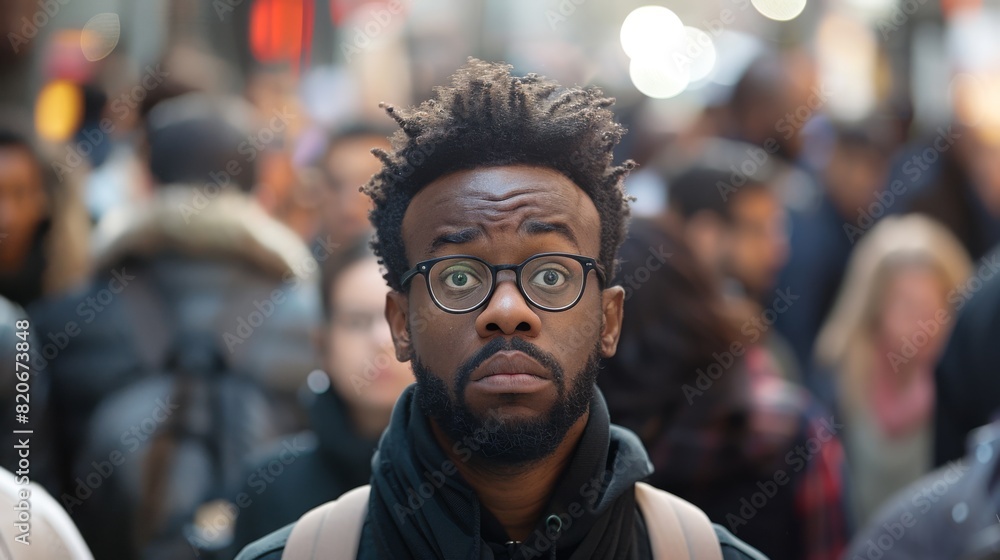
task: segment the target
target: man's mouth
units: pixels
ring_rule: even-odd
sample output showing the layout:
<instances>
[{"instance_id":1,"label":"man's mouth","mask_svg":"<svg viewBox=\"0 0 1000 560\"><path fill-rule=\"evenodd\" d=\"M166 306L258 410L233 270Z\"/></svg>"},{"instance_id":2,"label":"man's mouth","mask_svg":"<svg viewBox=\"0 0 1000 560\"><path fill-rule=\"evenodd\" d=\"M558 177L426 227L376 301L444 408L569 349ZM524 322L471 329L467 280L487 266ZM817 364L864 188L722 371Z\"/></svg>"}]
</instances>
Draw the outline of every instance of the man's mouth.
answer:
<instances>
[{"instance_id":1,"label":"man's mouth","mask_svg":"<svg viewBox=\"0 0 1000 560\"><path fill-rule=\"evenodd\" d=\"M474 370L471 376L471 385L491 392L520 393L534 392L552 383L552 375L541 364L523 352L513 351L503 351L495 354L486 360Z\"/></svg>"}]
</instances>

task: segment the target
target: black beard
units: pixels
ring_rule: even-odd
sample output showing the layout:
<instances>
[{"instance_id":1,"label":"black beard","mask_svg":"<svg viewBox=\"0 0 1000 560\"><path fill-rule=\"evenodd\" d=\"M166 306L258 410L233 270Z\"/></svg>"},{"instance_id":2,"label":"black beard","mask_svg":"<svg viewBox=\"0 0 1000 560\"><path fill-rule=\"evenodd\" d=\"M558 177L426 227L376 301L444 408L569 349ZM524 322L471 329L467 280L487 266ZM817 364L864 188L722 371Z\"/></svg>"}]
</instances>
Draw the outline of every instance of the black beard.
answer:
<instances>
[{"instance_id":1,"label":"black beard","mask_svg":"<svg viewBox=\"0 0 1000 560\"><path fill-rule=\"evenodd\" d=\"M432 372L415 355L412 360L412 368L417 382L416 401L422 413L435 421L453 443L460 443L471 450L478 463L497 466L518 466L533 463L553 454L566 435L571 426L588 411L599 369L599 344L595 346L582 370L568 391L563 370L554 357L520 338L506 339L498 337L492 340L478 352L459 367L456 373L453 399L443 380ZM557 399L546 417L532 420L503 419L493 415L483 418L476 415L469 409L465 401L464 392L473 371L484 361L500 351L520 351L532 357L550 372L557 389Z\"/></svg>"}]
</instances>

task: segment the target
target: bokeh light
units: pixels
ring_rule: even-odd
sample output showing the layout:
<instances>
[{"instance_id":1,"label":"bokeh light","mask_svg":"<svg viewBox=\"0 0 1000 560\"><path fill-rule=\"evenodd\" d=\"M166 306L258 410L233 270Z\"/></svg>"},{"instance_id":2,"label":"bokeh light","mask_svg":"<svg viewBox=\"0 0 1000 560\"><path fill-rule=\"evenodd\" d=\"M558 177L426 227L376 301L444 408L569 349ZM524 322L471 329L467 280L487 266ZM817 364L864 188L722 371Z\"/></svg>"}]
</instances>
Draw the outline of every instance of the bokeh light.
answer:
<instances>
[{"instance_id":1,"label":"bokeh light","mask_svg":"<svg viewBox=\"0 0 1000 560\"><path fill-rule=\"evenodd\" d=\"M35 125L37 133L41 138L53 142L63 142L70 139L79 126L83 111L83 103L81 91L73 82L66 80L56 80L46 85L39 94L36 102L35 113Z\"/></svg>"},{"instance_id":2,"label":"bokeh light","mask_svg":"<svg viewBox=\"0 0 1000 560\"><path fill-rule=\"evenodd\" d=\"M788 21L793 19L800 15L806 6L806 0L751 0L754 7L763 15L768 18L779 21Z\"/></svg>"},{"instance_id":3,"label":"bokeh light","mask_svg":"<svg viewBox=\"0 0 1000 560\"><path fill-rule=\"evenodd\" d=\"M712 73L717 59L716 49L710 36L705 32L695 27L685 26L686 41L684 49L681 53L685 60L689 60L689 77L691 82L696 82L704 79Z\"/></svg>"},{"instance_id":4,"label":"bokeh light","mask_svg":"<svg viewBox=\"0 0 1000 560\"><path fill-rule=\"evenodd\" d=\"M632 11L625 19L621 28L620 37L622 48L630 58L648 58L665 54L681 44L685 38L684 25L678 16L670 10L661 6L643 6Z\"/></svg>"},{"instance_id":5,"label":"bokeh light","mask_svg":"<svg viewBox=\"0 0 1000 560\"><path fill-rule=\"evenodd\" d=\"M684 91L690 82L690 75L686 68L680 66L667 56L657 57L633 58L630 63L629 72L631 80L637 89L646 96L659 99L664 99L674 97Z\"/></svg>"},{"instance_id":6,"label":"bokeh light","mask_svg":"<svg viewBox=\"0 0 1000 560\"><path fill-rule=\"evenodd\" d=\"M92 62L100 60L108 56L115 48L119 41L121 33L120 19L117 13L101 13L90 18L83 28L80 39L82 52L87 59Z\"/></svg>"}]
</instances>

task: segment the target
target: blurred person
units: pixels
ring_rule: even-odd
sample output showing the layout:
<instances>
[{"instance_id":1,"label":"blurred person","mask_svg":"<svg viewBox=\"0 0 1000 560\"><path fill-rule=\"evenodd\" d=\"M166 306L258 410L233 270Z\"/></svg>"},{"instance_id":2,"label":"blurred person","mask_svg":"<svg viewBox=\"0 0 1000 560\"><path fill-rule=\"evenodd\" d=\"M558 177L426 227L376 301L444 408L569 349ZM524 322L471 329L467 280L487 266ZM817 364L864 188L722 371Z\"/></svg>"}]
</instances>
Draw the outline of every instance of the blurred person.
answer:
<instances>
[{"instance_id":1,"label":"blurred person","mask_svg":"<svg viewBox=\"0 0 1000 560\"><path fill-rule=\"evenodd\" d=\"M810 208L790 211L789 258L778 279L779 286L795 286L804 292L802 298L778 317L775 326L789 343L803 368L805 386L815 389L809 376L813 345L824 320L833 304L854 245L873 224L860 217L876 199L879 189L890 189L887 183L888 165L892 140L873 127L839 126L834 130L835 138L828 160L820 173L822 189L818 204ZM901 207L886 211L902 211Z\"/></svg>"},{"instance_id":2,"label":"blurred person","mask_svg":"<svg viewBox=\"0 0 1000 560\"><path fill-rule=\"evenodd\" d=\"M0 126L0 295L24 307L44 298L61 294L83 282L88 271L87 238L89 234L89 222L72 182L58 182L29 136L10 126Z\"/></svg>"},{"instance_id":3,"label":"blurred person","mask_svg":"<svg viewBox=\"0 0 1000 560\"><path fill-rule=\"evenodd\" d=\"M909 560L917 558L969 560L1000 560L1000 523L997 518L1000 507L1000 420L971 432L966 445L967 451L961 460L952 461L912 483L892 496L854 536L844 560ZM1000 313L1000 308L993 306L992 313Z\"/></svg>"},{"instance_id":4,"label":"blurred person","mask_svg":"<svg viewBox=\"0 0 1000 560\"><path fill-rule=\"evenodd\" d=\"M864 524L886 499L927 472L931 466L931 424L934 401L933 367L949 334L955 309L951 298L954 288L964 283L970 272L970 261L959 243L946 229L924 216L886 217L863 238L851 258L838 299L818 338L816 361L829 388L824 393L830 407L845 419L845 444L850 465L851 507L855 523Z\"/></svg>"},{"instance_id":5,"label":"blurred person","mask_svg":"<svg viewBox=\"0 0 1000 560\"><path fill-rule=\"evenodd\" d=\"M821 109L830 93L818 85L816 78L816 65L812 57L800 50L781 52L771 50L762 52L748 66L734 87L723 115L722 129L727 137L763 148L785 163L795 163L801 155L803 143L801 130L805 123ZM807 118L803 118L804 109L808 109Z\"/></svg>"},{"instance_id":6,"label":"blurred person","mask_svg":"<svg viewBox=\"0 0 1000 560\"><path fill-rule=\"evenodd\" d=\"M934 466L941 466L962 456L969 433L980 426L1000 418L1000 379L997 375L997 368L1000 361L1000 249L1000 244L974 265L975 272L971 278L949 294L949 302L959 312L952 335L935 370L934 437Z\"/></svg>"},{"instance_id":7,"label":"blurred person","mask_svg":"<svg viewBox=\"0 0 1000 560\"><path fill-rule=\"evenodd\" d=\"M320 185L323 190L321 201L320 236L328 234L334 239L342 243L370 230L368 215L372 201L359 190L381 169L381 163L372 153L372 149L390 149L388 138L393 132L383 127L364 123L356 123L345 127L331 135L326 149L317 165Z\"/></svg>"},{"instance_id":8,"label":"blurred person","mask_svg":"<svg viewBox=\"0 0 1000 560\"><path fill-rule=\"evenodd\" d=\"M322 285L326 324L320 339L328 383L319 385L309 407L311 433L295 436L299 443L294 461L286 465L282 474L269 482L262 474L269 464L287 456L286 446L281 446L258 461L249 472L243 492L253 500L249 506L241 509L236 525L235 552L255 540L294 521L311 509L367 482L371 475L371 458L382 432L388 424L393 407L400 393L415 380L409 366L396 360L388 325L384 318L385 297L388 292L378 263L366 237L324 263Z\"/></svg>"},{"instance_id":9,"label":"blurred person","mask_svg":"<svg viewBox=\"0 0 1000 560\"><path fill-rule=\"evenodd\" d=\"M0 468L0 542L0 556L6 560L93 560L93 556L69 516L59 503L40 485L33 481L33 477L17 476L4 468Z\"/></svg>"},{"instance_id":10,"label":"blurred person","mask_svg":"<svg viewBox=\"0 0 1000 560\"><path fill-rule=\"evenodd\" d=\"M958 314L950 337L935 370L934 409L934 464L939 468L894 495L854 537L850 559L879 557L885 560L920 558L954 558L964 560L995 560L1000 558L1000 523L996 517L1000 509L1000 388L996 374L1000 356L1000 282L996 274L1000 250L999 245L975 265L976 274L950 294L948 299Z\"/></svg>"},{"instance_id":11,"label":"blurred person","mask_svg":"<svg viewBox=\"0 0 1000 560\"><path fill-rule=\"evenodd\" d=\"M739 157L752 158L755 149L744 144L716 140L708 144L700 159L690 164L668 181L668 207L660 221L676 231L711 275L712 281L723 290L729 317L736 323L745 343L766 346L784 378L798 381L800 367L787 343L773 327L774 319L767 320L770 314L779 315L801 301L801 286L777 285L778 275L788 258L787 212L773 184L775 167L766 163L755 167L757 172L749 175L720 166Z\"/></svg>"},{"instance_id":12,"label":"blurred person","mask_svg":"<svg viewBox=\"0 0 1000 560\"><path fill-rule=\"evenodd\" d=\"M147 165L156 185L149 201L108 212L95 234L95 273L85 290L39 309L36 331L45 344L31 358L51 376L60 459L61 501L71 511L97 557L128 559L158 553L177 558L205 554L218 543L193 542L187 535L201 535L197 522L206 497L233 495L242 484L243 461L281 435L303 428L304 416L295 393L319 361L309 340L320 321L316 260L326 260L326 253L311 254L294 233L268 216L249 194L256 182L256 158L249 157L248 135L254 128L239 100L190 94L157 103L147 118ZM108 469L116 471L94 489L91 479ZM184 482L184 492L172 492L179 476ZM115 457L129 457L123 464L107 463Z\"/></svg>"},{"instance_id":13,"label":"blurred person","mask_svg":"<svg viewBox=\"0 0 1000 560\"><path fill-rule=\"evenodd\" d=\"M843 479L844 460L835 422L823 415L805 391L777 377L772 361L760 347L746 346L728 319L725 303L717 287L690 249L666 229L651 222L633 221L619 254L622 264L619 279L627 288L630 279L649 275L647 282L627 289L621 337L616 355L609 359L597 383L606 397L612 421L637 432L648 450L655 469L648 481L701 507L713 521L721 524L772 559L838 559L847 542ZM754 495L767 488L765 507ZM809 449L805 456L796 455L796 449ZM652 259L654 252L668 257Z\"/></svg>"},{"instance_id":14,"label":"blurred person","mask_svg":"<svg viewBox=\"0 0 1000 560\"><path fill-rule=\"evenodd\" d=\"M945 128L939 128L936 135L925 144L923 150L915 153L901 165L903 173L911 181L923 180L924 174L933 177L909 202L908 211L924 214L942 223L958 238L971 258L980 259L995 245L1000 243L1000 125L992 128L985 125L977 128L955 124Z\"/></svg>"},{"instance_id":15,"label":"blurred person","mask_svg":"<svg viewBox=\"0 0 1000 560\"><path fill-rule=\"evenodd\" d=\"M647 456L634 434L610 424L604 400L594 386L601 359L615 354L625 290L608 284L605 271L613 271L629 208L621 184L632 164L613 165L613 149L624 133L608 108L613 102L596 89L566 88L536 74L510 76L511 66L472 59L431 99L412 109L385 108L401 127L392 138L392 152L377 152L384 167L365 188L375 202L376 253L382 259L389 288L385 309L398 359L411 362L417 382L401 395L374 457L371 484L354 490L244 549L238 558L356 557L361 558L650 558L666 544L692 549L697 557L760 558L759 554L707 519L696 507L638 482L652 473Z\"/></svg>"},{"instance_id":16,"label":"blurred person","mask_svg":"<svg viewBox=\"0 0 1000 560\"><path fill-rule=\"evenodd\" d=\"M765 301L777 284L778 274L788 258L788 236L785 226L787 213L766 172L748 177L733 177L733 173L711 164L696 163L685 169L668 182L668 213L666 221L680 228L681 235L702 262L725 286L728 293L761 302Z\"/></svg>"}]
</instances>

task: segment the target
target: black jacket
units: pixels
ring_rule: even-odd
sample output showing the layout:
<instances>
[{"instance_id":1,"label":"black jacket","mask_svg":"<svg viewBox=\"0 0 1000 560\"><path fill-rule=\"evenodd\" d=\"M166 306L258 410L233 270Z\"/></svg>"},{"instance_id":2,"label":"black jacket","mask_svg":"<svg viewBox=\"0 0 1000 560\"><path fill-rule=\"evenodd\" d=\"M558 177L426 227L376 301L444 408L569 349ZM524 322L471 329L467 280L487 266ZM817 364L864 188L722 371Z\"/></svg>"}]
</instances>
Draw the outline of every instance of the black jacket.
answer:
<instances>
[{"instance_id":1,"label":"black jacket","mask_svg":"<svg viewBox=\"0 0 1000 560\"><path fill-rule=\"evenodd\" d=\"M246 477L247 483L243 491L250 499L249 505L241 509L237 520L234 553L251 542L295 521L306 512L328 501L334 500L350 489L367 484L371 475L371 459L378 442L359 436L351 423L344 403L335 390L331 389L315 397L309 408L311 431L289 438L253 465ZM282 472L277 476L268 476L267 468L276 469L275 464L280 464Z\"/></svg>"},{"instance_id":2,"label":"black jacket","mask_svg":"<svg viewBox=\"0 0 1000 560\"><path fill-rule=\"evenodd\" d=\"M948 302L955 306L958 317L946 348L936 368L936 395L934 427L935 451L934 464L939 466L964 456L966 436L973 430L994 420L1000 409L1000 378L997 374L1000 357L1000 261L1000 245L975 264L974 275L964 286L949 293Z\"/></svg>"},{"instance_id":3,"label":"black jacket","mask_svg":"<svg viewBox=\"0 0 1000 560\"><path fill-rule=\"evenodd\" d=\"M606 547L600 557L617 557L638 560L651 558L648 530L634 501L634 483L651 474L651 465L636 435L610 424L603 398L596 390L588 423L567 470L550 498L546 512L574 511L583 513L559 531L555 547L537 547L547 527L540 518L538 531L521 545L505 546L506 536L496 520L479 504L475 494L457 472L446 477L423 503L410 505L408 485L422 476L419 470L428 465L441 465L449 459L435 442L427 420L413 403L416 386L411 386L398 401L390 426L383 436L373 464L376 468L367 519L360 538L358 559L389 558L404 540L403 554L484 560L532 557L524 552L530 547L545 551L543 557L567 559L598 557L594 547ZM239 554L238 560L278 560L294 524L288 526L250 545ZM720 527L715 526L726 560L764 557ZM400 520L400 508L407 508L405 523ZM629 526L620 526L620 519L633 518ZM431 555L416 548L434 550ZM585 507L573 508L574 502Z\"/></svg>"}]
</instances>

